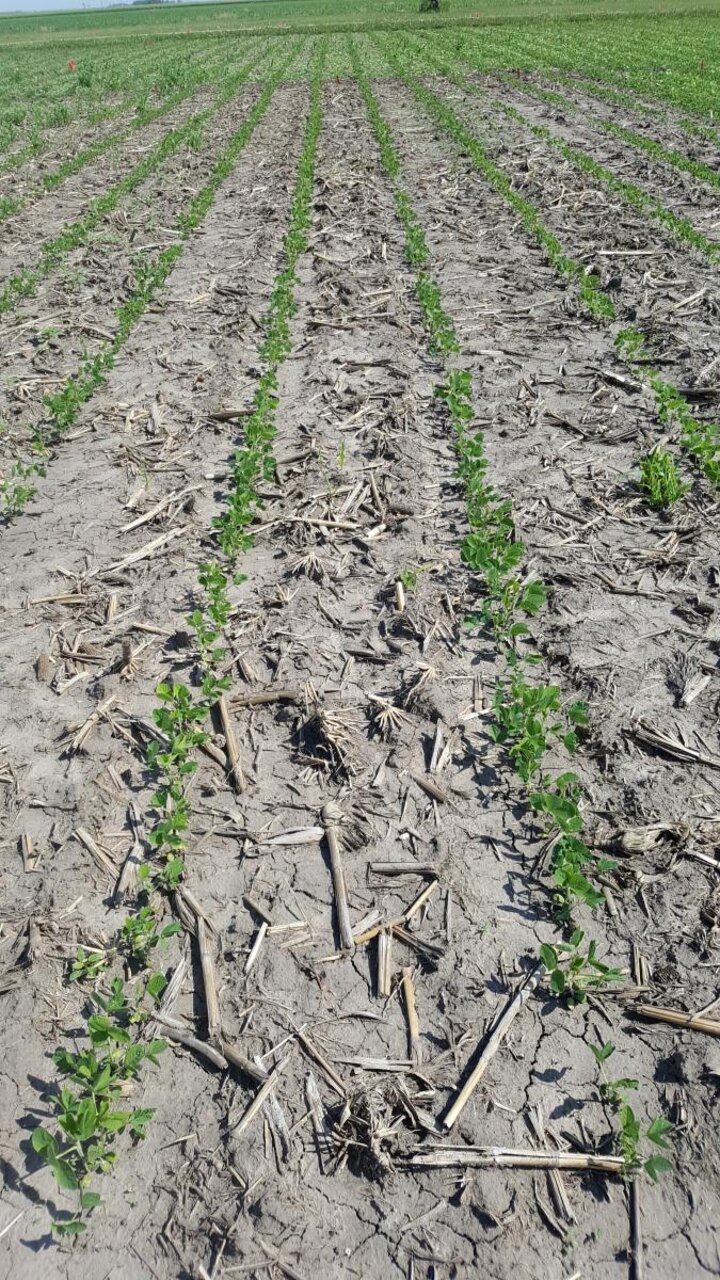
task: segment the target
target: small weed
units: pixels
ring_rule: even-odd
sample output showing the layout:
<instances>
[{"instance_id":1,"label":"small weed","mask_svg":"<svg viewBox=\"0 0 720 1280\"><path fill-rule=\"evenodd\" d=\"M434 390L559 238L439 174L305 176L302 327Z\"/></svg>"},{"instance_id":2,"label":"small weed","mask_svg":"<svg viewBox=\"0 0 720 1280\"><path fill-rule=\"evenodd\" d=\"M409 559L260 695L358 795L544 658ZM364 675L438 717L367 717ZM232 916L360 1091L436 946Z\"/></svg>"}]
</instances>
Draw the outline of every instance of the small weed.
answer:
<instances>
[{"instance_id":1,"label":"small weed","mask_svg":"<svg viewBox=\"0 0 720 1280\"><path fill-rule=\"evenodd\" d=\"M7 475L0 480L0 518L11 520L21 513L37 492L36 486L29 482L35 477L46 475L45 465L41 462L25 463L17 459L12 465Z\"/></svg>"},{"instance_id":2,"label":"small weed","mask_svg":"<svg viewBox=\"0 0 720 1280\"><path fill-rule=\"evenodd\" d=\"M68 975L68 982L79 982L88 981L93 982L98 979L105 970L109 962L109 954L104 951L86 951L83 947L79 946Z\"/></svg>"},{"instance_id":3,"label":"small weed","mask_svg":"<svg viewBox=\"0 0 720 1280\"><path fill-rule=\"evenodd\" d=\"M141 967L146 967L151 952L170 937L182 931L182 926L176 922L171 922L160 928L155 914L150 906L144 905L135 914L127 917L121 929L121 938L133 962Z\"/></svg>"},{"instance_id":4,"label":"small weed","mask_svg":"<svg viewBox=\"0 0 720 1280\"><path fill-rule=\"evenodd\" d=\"M679 500L687 490L688 486L681 482L673 454L657 446L639 460L640 475L638 488L646 497L651 507L655 509L666 509Z\"/></svg>"}]
</instances>

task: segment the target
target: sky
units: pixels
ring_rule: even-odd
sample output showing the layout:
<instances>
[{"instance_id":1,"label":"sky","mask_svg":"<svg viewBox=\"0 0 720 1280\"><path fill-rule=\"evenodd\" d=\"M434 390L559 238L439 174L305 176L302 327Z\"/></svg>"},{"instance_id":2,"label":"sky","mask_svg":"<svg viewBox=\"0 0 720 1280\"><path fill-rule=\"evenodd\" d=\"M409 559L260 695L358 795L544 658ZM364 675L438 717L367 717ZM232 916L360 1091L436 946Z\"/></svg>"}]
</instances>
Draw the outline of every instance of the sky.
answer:
<instances>
[{"instance_id":1,"label":"sky","mask_svg":"<svg viewBox=\"0 0 720 1280\"><path fill-rule=\"evenodd\" d=\"M113 0L87 0L83 3L71 0L0 0L0 13L19 12L39 12L43 11L52 12L77 8L84 10L100 9L106 7Z\"/></svg>"}]
</instances>

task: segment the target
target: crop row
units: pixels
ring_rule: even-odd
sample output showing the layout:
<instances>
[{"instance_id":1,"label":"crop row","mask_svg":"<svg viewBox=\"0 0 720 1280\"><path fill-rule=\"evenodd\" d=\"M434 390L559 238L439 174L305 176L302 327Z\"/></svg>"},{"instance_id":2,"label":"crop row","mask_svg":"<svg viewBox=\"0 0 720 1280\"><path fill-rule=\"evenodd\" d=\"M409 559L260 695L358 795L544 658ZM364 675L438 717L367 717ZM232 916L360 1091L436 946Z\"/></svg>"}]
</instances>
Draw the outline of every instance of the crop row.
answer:
<instances>
[{"instance_id":1,"label":"crop row","mask_svg":"<svg viewBox=\"0 0 720 1280\"><path fill-rule=\"evenodd\" d=\"M531 123L515 108L502 102L497 103L477 84L459 71L452 62L431 58L434 67L465 92L486 99L490 107L501 112L556 150L579 171L588 175L623 199L629 206L661 223L675 239L698 250L712 262L720 262L720 245L697 230L687 218L679 216L663 205L661 201L635 184L620 178L586 152L567 143L544 126ZM672 155L658 144L653 144L638 136L638 145L671 163L677 164L697 176L720 186L720 176L706 166L701 166L678 154ZM631 131L624 131L611 124L607 130L620 135L629 134L627 140L632 140Z\"/></svg>"},{"instance_id":2,"label":"crop row","mask_svg":"<svg viewBox=\"0 0 720 1280\"><path fill-rule=\"evenodd\" d=\"M544 586L523 564L525 549L517 534L511 501L499 495L490 482L484 435L475 429L471 371L456 365L460 351L452 320L444 309L440 290L429 271L430 254L421 225L403 182L398 153L355 49L351 43L351 61L379 148L381 163L393 193L397 215L404 232L406 260L416 274L416 293L431 353L441 361L442 377L434 392L444 406L458 458L458 476L465 492L469 531L461 543L461 557L481 590L481 610L465 624L483 635L492 635L503 670L497 680L488 735L500 746L524 788L527 811L542 821L550 860L555 920L570 931L568 941L540 946L540 958L550 990L570 1003L582 1003L591 992L619 980L621 972L598 960L596 943L585 941L582 930L575 926L578 904L594 909L602 904L604 896L594 881L615 867L613 861L597 857L583 840L582 785L573 771L549 772L546 757L550 751L574 754L578 744L577 733L587 722L587 711L583 703L564 705L557 685L533 682L528 677L541 660L530 638L528 619L538 614L547 598ZM665 1148L670 1123L659 1117L644 1132L649 1145L644 1151L640 1127L626 1095L635 1082L608 1082L602 1065L614 1048L608 1044L595 1054L617 1118L617 1147L623 1157L626 1176L634 1177L642 1167L653 1180L671 1164L658 1148ZM464 1104L461 1094L445 1115L445 1128L452 1126Z\"/></svg>"},{"instance_id":3,"label":"crop row","mask_svg":"<svg viewBox=\"0 0 720 1280\"><path fill-rule=\"evenodd\" d=\"M402 55L387 42L382 46L391 66L434 120L471 159L475 166L521 218L525 230L543 249L549 261L561 277L576 285L581 299L591 315L606 323L616 319L615 305L596 277L573 259L555 235L548 230L535 206L514 190L512 175L491 159L480 137L462 122L444 99L429 89L405 68L412 63L412 48L404 47ZM636 362L632 367L645 381L652 394L663 425L675 424L680 430L680 441L686 455L700 472L716 486L720 477L720 430L717 425L699 420L680 391L662 378L656 369ZM676 474L675 459L665 450L652 449L641 461L641 489L652 506L669 505L685 491ZM628 359L628 352L644 343L644 336L633 328L616 334L618 352ZM451 80L465 86L465 79L444 63L438 65ZM669 473L664 480L657 472Z\"/></svg>"},{"instance_id":4,"label":"crop row","mask_svg":"<svg viewBox=\"0 0 720 1280\"><path fill-rule=\"evenodd\" d=\"M175 87L158 99L150 100L149 87L147 83L132 102L123 101L117 112L123 119L120 128L103 134L89 144L66 155L58 165L42 173L35 189L29 196L11 196L0 198L0 221L19 212L35 198L58 187L70 176L75 174L124 142L134 133L186 101L196 90L200 83L221 85L227 80L231 61L227 55L222 59L189 65L181 87ZM17 170L30 158L36 160L43 152L48 141L37 136L26 147L5 157L0 171Z\"/></svg>"},{"instance_id":5,"label":"crop row","mask_svg":"<svg viewBox=\"0 0 720 1280\"><path fill-rule=\"evenodd\" d=\"M236 157L267 107L268 101L298 55L300 49L294 46L281 62L269 69L264 87L243 123L225 146L212 167L208 180L186 208L177 215L173 229L180 239L153 257L144 257L135 263L135 278L125 299L115 311L113 337L103 342L92 356L86 357L75 371L66 378L58 390L45 396L43 417L33 425L30 444L31 457L18 457L9 466L0 482L0 514L7 520L18 515L36 492L34 478L45 473L49 452L75 421L82 406L101 385L132 330L184 250L185 243L202 221L220 184L232 169ZM262 52L225 84L216 103L164 138L126 178L91 206L83 219L63 232L39 264L44 273L57 265L69 248L86 242L94 227L123 194L134 187L186 140L201 141L203 125L228 101L251 70L265 56Z\"/></svg>"},{"instance_id":6,"label":"crop row","mask_svg":"<svg viewBox=\"0 0 720 1280\"><path fill-rule=\"evenodd\" d=\"M86 1025L89 1048L71 1053L60 1046L53 1058L64 1084L52 1097L54 1126L38 1126L32 1134L32 1146L53 1172L60 1188L77 1193L77 1208L71 1217L53 1221L56 1235L75 1235L86 1229L86 1218L100 1203L100 1195L90 1186L95 1175L108 1172L116 1158L116 1136L124 1132L136 1140L144 1137L153 1113L149 1108L119 1109L115 1105L145 1063L157 1066L166 1041L143 1039L167 985L163 974L152 967L159 947L184 926L176 921L163 924L164 901L182 901L187 831L191 814L191 785L197 766L195 754L208 738L204 725L228 688L229 678L221 673L226 654L222 635L233 610L227 591L236 574L238 557L252 545L244 512L255 512L259 506L256 484L273 469L272 444L278 368L290 351L289 324L293 312L297 261L307 248L315 157L322 119L321 96L325 43L320 43L313 63L309 108L280 268L263 322L262 363L251 412L245 424L245 445L235 453L232 468L233 482L222 517L213 523L219 556L199 566L196 591L199 602L188 619L196 640L197 685L161 682L156 689L158 703L153 713L158 739L148 746L146 763L157 784L150 803L148 842L150 856L138 866L138 905L124 920L113 945L103 952L79 950L68 978L92 985L91 1008ZM194 199L186 216L188 226L209 207L214 192L229 172L269 105L276 86L287 69L287 58L264 90L250 116L216 166L211 184ZM108 979L109 968L118 958L123 960L131 980ZM209 1010L209 1039L223 1050L222 1029ZM181 920L201 937L204 922L199 914L189 925L181 907ZM256 1081L259 1073L246 1063L246 1074Z\"/></svg>"}]
</instances>

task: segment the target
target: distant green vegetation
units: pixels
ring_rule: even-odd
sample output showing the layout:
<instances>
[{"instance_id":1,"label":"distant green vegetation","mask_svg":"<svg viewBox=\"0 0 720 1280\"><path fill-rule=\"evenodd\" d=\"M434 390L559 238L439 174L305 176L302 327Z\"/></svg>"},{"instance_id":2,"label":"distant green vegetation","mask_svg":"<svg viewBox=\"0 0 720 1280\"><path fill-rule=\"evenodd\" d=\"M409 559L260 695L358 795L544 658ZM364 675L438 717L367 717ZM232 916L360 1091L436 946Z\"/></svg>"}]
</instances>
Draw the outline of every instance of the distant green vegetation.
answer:
<instances>
[{"instance_id":1,"label":"distant green vegetation","mask_svg":"<svg viewBox=\"0 0 720 1280\"><path fill-rule=\"evenodd\" d=\"M692 5L688 0L667 0L660 11L655 0L541 0L504 0L440 0L440 12L419 13L420 0L241 0L237 3L137 6L104 10L0 17L0 152L10 150L14 165L42 152L49 131L77 120L98 121L127 112L131 101L140 114L166 95L204 83L217 84L219 66L244 59L248 35L330 34L325 75L330 77L351 75L342 33L391 29L418 38L412 51L415 74L436 74L438 56L470 71L531 70L591 77L594 96L622 103L635 94L651 106L663 100L693 117L689 129L716 121L720 107L720 0ZM388 75L366 43L364 68L368 75Z\"/></svg>"},{"instance_id":2,"label":"distant green vegetation","mask_svg":"<svg viewBox=\"0 0 720 1280\"><path fill-rule=\"evenodd\" d=\"M60 35L69 38L96 38L138 33L214 33L260 27L303 27L307 32L320 27L356 30L379 25L438 25L471 22L482 24L526 19L589 18L593 15L646 14L659 18L668 14L720 14L719 0L665 0L660 9L656 0L440 0L440 11L420 15L420 0L239 0L235 3L168 4L141 4L102 10L0 16L0 38L41 39Z\"/></svg>"}]
</instances>

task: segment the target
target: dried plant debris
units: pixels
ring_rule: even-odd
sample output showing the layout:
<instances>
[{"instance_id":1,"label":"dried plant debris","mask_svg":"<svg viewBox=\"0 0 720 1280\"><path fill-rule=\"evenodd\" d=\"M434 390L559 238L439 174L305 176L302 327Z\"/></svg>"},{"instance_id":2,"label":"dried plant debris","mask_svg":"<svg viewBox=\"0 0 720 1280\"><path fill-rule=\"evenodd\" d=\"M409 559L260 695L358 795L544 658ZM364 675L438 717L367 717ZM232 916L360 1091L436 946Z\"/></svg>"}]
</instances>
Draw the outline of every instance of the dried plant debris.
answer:
<instances>
[{"instance_id":1,"label":"dried plant debris","mask_svg":"<svg viewBox=\"0 0 720 1280\"><path fill-rule=\"evenodd\" d=\"M48 1276L332 1277L575 1275L597 1280L714 1270L720 1205L718 946L720 923L718 391L717 188L711 18L624 19L621 56L598 17L572 24L439 27L322 31L322 20L251 29L230 5L221 17L222 40L167 31L161 43L116 42L110 10L58 78L56 44L19 40L0 90L0 221L8 221L0 305L5 371L0 383L0 532L5 543L0 650L4 714L0 761L1 1134L5 1176L0 1234L12 1280L35 1276L39 1240Z\"/></svg>"}]
</instances>

